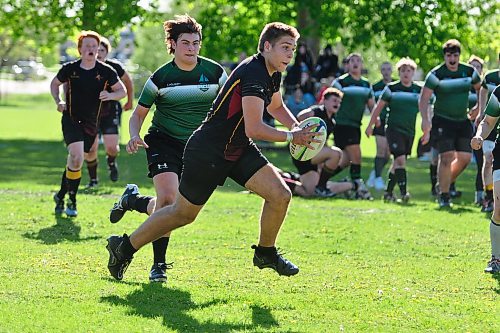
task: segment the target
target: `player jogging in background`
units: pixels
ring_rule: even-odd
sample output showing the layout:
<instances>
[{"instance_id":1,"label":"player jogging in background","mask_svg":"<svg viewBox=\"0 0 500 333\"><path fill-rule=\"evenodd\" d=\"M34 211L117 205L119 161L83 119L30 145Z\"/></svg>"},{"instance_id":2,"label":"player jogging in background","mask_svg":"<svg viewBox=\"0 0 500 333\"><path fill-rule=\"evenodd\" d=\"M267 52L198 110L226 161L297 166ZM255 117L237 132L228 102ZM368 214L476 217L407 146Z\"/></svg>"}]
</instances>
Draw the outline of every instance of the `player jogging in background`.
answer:
<instances>
[{"instance_id":1,"label":"player jogging in background","mask_svg":"<svg viewBox=\"0 0 500 333\"><path fill-rule=\"evenodd\" d=\"M484 271L487 273L500 273L500 206L499 202L500 194L500 145L497 137L494 150L493 151L493 171L494 193L494 210L491 217L490 228L491 252L491 259L488 263ZM479 149L484 141L492 131L497 133L496 128L500 115L500 86L497 86L491 95L485 110L485 116L479 125L476 134L471 140L471 145L473 149Z\"/></svg>"},{"instance_id":2,"label":"player jogging in background","mask_svg":"<svg viewBox=\"0 0 500 333\"><path fill-rule=\"evenodd\" d=\"M383 170L390 158L391 153L386 138L385 132L387 113L387 107L382 109L382 110L376 121L373 131L373 135L375 135L376 145L376 156L374 160L374 168L370 173L369 177L366 183L368 187L375 187L376 190L382 190L385 188L385 184L382 175ZM383 90L390 82L394 81L392 78L392 66L390 62L386 61L381 64L380 71L382 75L382 79L374 84L373 87L374 97L376 102L379 100Z\"/></svg>"},{"instance_id":3,"label":"player jogging in background","mask_svg":"<svg viewBox=\"0 0 500 333\"><path fill-rule=\"evenodd\" d=\"M106 150L108 170L111 181L116 182L118 179L118 170L116 160L119 150L119 129L122 110L122 107L119 101L103 102L100 114L99 127L99 132L102 136L103 142ZM132 109L133 98L134 94L132 81L130 76L125 70L120 62L106 58L111 50L111 46L109 40L101 36L97 59L109 65L115 70L127 89L127 101L123 108L126 111ZM97 169L98 167L98 157L97 152L99 144L99 140L97 136L90 151L86 157L86 162L90 181L86 188L92 188L98 185Z\"/></svg>"},{"instance_id":4,"label":"player jogging in background","mask_svg":"<svg viewBox=\"0 0 500 333\"><path fill-rule=\"evenodd\" d=\"M482 203L481 210L484 212L490 212L494 209L493 186L493 150L495 146L497 131L493 130L484 140L482 145L482 149L478 150L483 152L484 160L483 158L482 177L484 188L484 196ZM493 91L500 83L500 71L498 69L487 72L483 80L478 98L479 103L480 113L476 120L476 125L484 118L484 109L490 96ZM499 55L499 65L500 63L500 53Z\"/></svg>"},{"instance_id":5,"label":"player jogging in background","mask_svg":"<svg viewBox=\"0 0 500 333\"><path fill-rule=\"evenodd\" d=\"M422 86L413 83L413 78L417 65L411 58L402 58L396 65L399 75L400 80L388 84L383 91L379 100L373 111L370 121L366 129L366 135L371 136L374 132L374 125L376 124L377 118L384 108L389 107L387 120L386 135L389 146L394 159L391 167L389 173L387 186L383 198L387 202L392 202L397 200L393 193L395 185L398 184L401 196L399 200L405 203L410 200L410 194L407 190L406 158L410 155L414 139L416 118L419 111L418 102Z\"/></svg>"},{"instance_id":6,"label":"player jogging in background","mask_svg":"<svg viewBox=\"0 0 500 333\"><path fill-rule=\"evenodd\" d=\"M51 94L57 106L57 110L62 113L62 129L64 138L68 151L67 164L62 176L60 189L54 196L56 214L60 214L64 211L69 216L77 216L76 197L81 178L81 169L85 156L89 151L95 140L97 134L101 108L103 103L112 100L118 100L126 96L126 90L113 68L97 60L97 52L101 37L94 31L82 31L78 37L78 50L80 54L80 59L64 64L57 74L52 80L50 86ZM67 83L65 102L60 99L59 88L63 83ZM70 195L64 210L64 199L66 194Z\"/></svg>"},{"instance_id":7,"label":"player jogging in background","mask_svg":"<svg viewBox=\"0 0 500 333\"><path fill-rule=\"evenodd\" d=\"M423 144L427 143L432 135L433 145L439 152L437 174L439 190L438 207L451 207L450 186L467 166L471 158L470 138L472 137L472 126L469 119L475 119L478 111L476 107L471 110L468 109L468 97L471 87L479 91L481 78L472 66L460 62L461 45L457 40L452 39L446 42L443 46L444 63L434 68L427 74L420 98L419 107L422 116ZM434 115L431 122L428 109L428 105L433 93L435 94Z\"/></svg>"},{"instance_id":8,"label":"player jogging in background","mask_svg":"<svg viewBox=\"0 0 500 333\"><path fill-rule=\"evenodd\" d=\"M360 54L356 53L351 53L347 58L349 72L336 79L331 85L344 93L342 103L335 119L337 124L335 128L334 135L335 145L344 151L341 162L334 174L341 172L344 168L350 165L350 172L351 180L355 182L357 188L356 193L356 198L361 199L373 199L365 185L361 175L361 165L362 157L360 145L361 135L360 128L363 115L366 107L371 111L374 105L374 100L372 87L366 78L362 77L363 60Z\"/></svg>"},{"instance_id":9,"label":"player jogging in background","mask_svg":"<svg viewBox=\"0 0 500 333\"><path fill-rule=\"evenodd\" d=\"M226 73L221 65L210 59L199 56L202 39L202 26L193 18L185 14L164 22L165 39L169 53L175 58L156 70L146 82L136 107L129 121L130 139L127 145L127 152L136 153L139 146L145 146L148 160L149 177L153 180L157 197L139 195L139 188L133 184L129 184L121 198L113 207L110 214L110 222L115 223L121 219L127 210L133 210L150 215L156 210L174 203L183 166L182 157L187 140L192 133L201 123L207 114L220 89L227 79ZM170 232L153 241L153 263L149 277L150 281L166 282L167 278L166 269L170 267L166 262L166 254L170 238ZM156 105L152 123L143 141L140 134L144 120L153 105Z\"/></svg>"},{"instance_id":10,"label":"player jogging in background","mask_svg":"<svg viewBox=\"0 0 500 333\"><path fill-rule=\"evenodd\" d=\"M297 129L298 122L284 105L280 91L282 73L292 60L299 34L295 28L279 22L266 24L259 38L258 53L246 59L233 71L216 98L209 113L203 123L190 137L185 148L183 158L183 170L175 203L157 210L135 231L129 236L111 236L108 240L107 249L109 253L108 270L115 279L121 280L134 255L140 248L177 228L192 223L217 187L229 177L264 199L260 222L260 232L258 246L251 246L254 250L253 264L259 268L271 268L281 275L291 276L298 273L298 267L286 259L277 250L275 245L278 234L285 217L291 197L291 192L274 166L268 162L254 143L252 139L276 142L291 142L311 148L310 143L322 141L314 138L318 133L311 132L311 128ZM268 111L271 115L291 131L285 131L274 128L262 122L264 110Z\"/></svg>"}]
</instances>

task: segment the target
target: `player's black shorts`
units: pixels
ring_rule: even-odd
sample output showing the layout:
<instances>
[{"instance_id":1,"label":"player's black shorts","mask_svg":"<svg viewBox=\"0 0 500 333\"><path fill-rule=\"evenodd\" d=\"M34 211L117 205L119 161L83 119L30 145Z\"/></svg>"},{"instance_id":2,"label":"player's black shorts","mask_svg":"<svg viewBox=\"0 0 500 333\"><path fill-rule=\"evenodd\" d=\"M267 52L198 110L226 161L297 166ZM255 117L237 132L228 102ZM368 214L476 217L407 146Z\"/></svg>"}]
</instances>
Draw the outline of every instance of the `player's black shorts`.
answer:
<instances>
[{"instance_id":1,"label":"player's black shorts","mask_svg":"<svg viewBox=\"0 0 500 333\"><path fill-rule=\"evenodd\" d=\"M359 145L361 138L361 132L359 127L356 127L344 125L336 125L334 131L334 141L336 146L343 150L346 146L353 145Z\"/></svg>"},{"instance_id":2,"label":"player's black shorts","mask_svg":"<svg viewBox=\"0 0 500 333\"><path fill-rule=\"evenodd\" d=\"M404 155L408 156L411 155L411 152L414 139L414 136L410 136L388 127L385 132L390 151L394 158Z\"/></svg>"},{"instance_id":3,"label":"player's black shorts","mask_svg":"<svg viewBox=\"0 0 500 333\"><path fill-rule=\"evenodd\" d=\"M492 153L493 155L493 171L498 170L500 170L500 141L498 138L495 142L495 146Z\"/></svg>"},{"instance_id":4,"label":"player's black shorts","mask_svg":"<svg viewBox=\"0 0 500 333\"><path fill-rule=\"evenodd\" d=\"M253 144L249 145L237 161L231 161L225 160L221 153L210 148L210 144L201 141L192 135L187 144L184 153L184 167L179 187L179 192L190 202L195 205L204 205L217 187L223 185L225 180L229 177L242 186L259 170L268 163L267 159L263 156L258 148Z\"/></svg>"},{"instance_id":5,"label":"player's black shorts","mask_svg":"<svg viewBox=\"0 0 500 333\"><path fill-rule=\"evenodd\" d=\"M382 136L386 136L385 123L385 121L381 121L381 125L378 127L374 127L373 134L373 135Z\"/></svg>"},{"instance_id":6,"label":"player's black shorts","mask_svg":"<svg viewBox=\"0 0 500 333\"><path fill-rule=\"evenodd\" d=\"M292 161L294 165L297 169L299 174L301 175L305 174L310 171L318 171L318 166L313 164L311 161L311 160L304 161L300 161L293 158L292 157Z\"/></svg>"},{"instance_id":7,"label":"player's black shorts","mask_svg":"<svg viewBox=\"0 0 500 333\"><path fill-rule=\"evenodd\" d=\"M183 162L182 158L185 145L183 142L155 129L150 129L144 140L149 147L146 150L148 165L148 177L152 178L160 173L171 172L176 173L180 179L183 166Z\"/></svg>"},{"instance_id":8,"label":"player's black shorts","mask_svg":"<svg viewBox=\"0 0 500 333\"><path fill-rule=\"evenodd\" d=\"M101 117L99 121L99 132L102 134L119 134L120 118L121 112L118 110L121 110L121 104L113 100L110 108L111 109L107 115Z\"/></svg>"},{"instance_id":9,"label":"player's black shorts","mask_svg":"<svg viewBox=\"0 0 500 333\"><path fill-rule=\"evenodd\" d=\"M67 146L68 145L75 142L84 142L84 152L87 153L89 152L95 140L96 134L92 135L88 134L88 130L86 131L82 122L73 120L69 114L63 113L61 121L64 140Z\"/></svg>"},{"instance_id":10,"label":"player's black shorts","mask_svg":"<svg viewBox=\"0 0 500 333\"><path fill-rule=\"evenodd\" d=\"M472 152L472 149L470 145L470 141L473 135L472 125L469 120L455 121L443 118L439 116L435 115L432 120L431 137L433 141L433 147L437 149L439 153L451 151L468 152Z\"/></svg>"}]
</instances>

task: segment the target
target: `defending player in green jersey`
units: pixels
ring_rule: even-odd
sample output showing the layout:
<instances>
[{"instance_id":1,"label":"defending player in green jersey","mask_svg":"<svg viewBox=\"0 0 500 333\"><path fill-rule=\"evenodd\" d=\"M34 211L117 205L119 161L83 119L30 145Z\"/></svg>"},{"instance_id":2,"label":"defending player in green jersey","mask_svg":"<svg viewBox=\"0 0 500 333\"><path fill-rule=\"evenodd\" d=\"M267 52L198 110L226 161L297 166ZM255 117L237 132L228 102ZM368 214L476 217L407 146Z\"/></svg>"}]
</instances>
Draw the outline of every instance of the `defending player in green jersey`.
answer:
<instances>
[{"instance_id":1,"label":"defending player in green jersey","mask_svg":"<svg viewBox=\"0 0 500 333\"><path fill-rule=\"evenodd\" d=\"M417 65L411 58L402 58L396 65L399 74L400 80L388 84L382 93L380 99L374 109L369 123L365 132L368 137L373 134L373 127L376 122L379 115L384 108L388 107L388 115L387 120L386 135L390 150L394 158L388 177L388 182L384 196L384 201L396 201L393 191L396 183L399 185L401 196L400 200L406 203L411 198L407 188L406 158L411 152L415 134L415 127L416 117L419 111L418 106L418 102L421 90L421 86L414 83L413 78Z\"/></svg>"},{"instance_id":2,"label":"defending player in green jersey","mask_svg":"<svg viewBox=\"0 0 500 333\"><path fill-rule=\"evenodd\" d=\"M361 150L360 146L361 134L360 128L363 115L366 107L371 111L374 105L374 96L372 88L368 80L361 75L363 64L363 60L360 54L356 53L352 53L347 58L349 68L349 72L336 79L332 84L332 86L342 91L344 95L342 103L336 117L336 125L334 133L334 139L335 145L343 150L343 156L340 164L334 174L338 173L350 164L350 172L351 180L355 182L356 186L356 197L359 199L373 199L370 193L366 187L361 176Z\"/></svg>"},{"instance_id":3,"label":"defending player in green jersey","mask_svg":"<svg viewBox=\"0 0 500 333\"><path fill-rule=\"evenodd\" d=\"M480 77L473 67L459 61L461 49L460 43L453 39L446 42L443 46L444 63L434 68L427 74L424 87L422 90L419 107L422 116L423 144L427 143L432 136L431 144L438 150L438 172L439 194L438 202L440 207L451 207L450 186L467 166L471 159L471 151L469 143L472 136L472 126L469 119L475 119L478 111L477 107L469 111L468 104L468 98L471 87L478 91L480 87ZM436 98L432 123L429 115L428 108L429 100L434 92Z\"/></svg>"},{"instance_id":4,"label":"defending player in green jersey","mask_svg":"<svg viewBox=\"0 0 500 333\"><path fill-rule=\"evenodd\" d=\"M175 58L157 69L146 82L135 110L129 121L130 139L127 146L128 153L136 153L139 145L146 148L149 176L153 181L157 197L139 195L139 188L133 184L129 184L121 198L111 210L110 221L114 224L121 219L127 210L133 210L150 215L161 208L172 204L175 200L183 165L182 157L186 143L191 134L198 128L209 111L213 101L228 77L222 66L214 61L199 55L203 28L191 17L184 15L164 23L164 27L168 50ZM170 267L166 262L166 253L170 238L170 232L153 241L153 265L150 272L150 281L163 282L167 280L166 269ZM151 126L143 141L140 136L140 131L145 118L154 104L156 106Z\"/></svg>"}]
</instances>

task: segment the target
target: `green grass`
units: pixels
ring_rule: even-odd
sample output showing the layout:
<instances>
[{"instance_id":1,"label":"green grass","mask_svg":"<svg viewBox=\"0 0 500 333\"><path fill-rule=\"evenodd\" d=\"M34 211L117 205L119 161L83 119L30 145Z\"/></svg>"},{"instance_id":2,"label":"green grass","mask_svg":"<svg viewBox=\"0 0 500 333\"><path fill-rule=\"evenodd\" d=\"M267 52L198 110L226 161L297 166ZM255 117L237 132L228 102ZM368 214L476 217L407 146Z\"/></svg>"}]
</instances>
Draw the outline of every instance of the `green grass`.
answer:
<instances>
[{"instance_id":1,"label":"green grass","mask_svg":"<svg viewBox=\"0 0 500 333\"><path fill-rule=\"evenodd\" d=\"M145 194L153 193L151 182L146 176L145 154L121 155L119 159L121 179L116 185L108 181L104 163L99 168L102 184L99 191L79 194L79 216L74 219L54 216L51 195L57 189L66 156L60 129L60 117L48 95L42 96L10 96L0 110L3 120L0 127L0 332L160 332L409 332L498 332L500 279L482 272L490 253L488 218L472 205L474 166L470 167L457 183L464 194L451 211L439 211L429 197L427 164L413 159L409 161L409 187L414 199L410 205L384 204L379 200L369 202L294 198L279 240L288 257L300 266L301 272L293 278L280 277L268 270L260 271L252 266L250 245L256 242L261 201L257 196L240 193L241 188L230 182L215 193L195 223L173 233L168 258L176 263L166 285L150 284L147 279L152 257L150 245L138 253L123 282L117 282L109 278L106 267L105 239L108 235L132 231L144 220L145 216L130 212L118 225L108 223L108 212L126 182L136 182ZM265 151L266 155L281 168L292 169L289 157L282 151ZM374 145L372 140L363 139L365 176L371 167Z\"/></svg>"}]
</instances>

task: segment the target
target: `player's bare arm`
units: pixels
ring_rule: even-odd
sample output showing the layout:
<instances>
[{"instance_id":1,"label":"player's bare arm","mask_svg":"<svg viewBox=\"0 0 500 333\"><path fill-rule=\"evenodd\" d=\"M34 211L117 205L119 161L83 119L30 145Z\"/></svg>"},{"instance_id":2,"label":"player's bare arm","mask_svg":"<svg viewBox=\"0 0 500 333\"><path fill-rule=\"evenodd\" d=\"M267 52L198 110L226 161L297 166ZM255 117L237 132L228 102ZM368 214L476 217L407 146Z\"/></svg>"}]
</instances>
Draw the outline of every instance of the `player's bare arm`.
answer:
<instances>
[{"instance_id":1,"label":"player's bare arm","mask_svg":"<svg viewBox=\"0 0 500 333\"><path fill-rule=\"evenodd\" d=\"M366 136L369 137L373 134L373 128L375 124L375 127L378 123L380 126L380 120L379 116L382 110L386 107L387 103L383 100L381 99L380 98L372 112L371 115L370 121L365 131Z\"/></svg>"},{"instance_id":2,"label":"player's bare arm","mask_svg":"<svg viewBox=\"0 0 500 333\"><path fill-rule=\"evenodd\" d=\"M421 126L423 133L422 139L422 143L425 144L429 141L430 135L431 125L431 121L428 107L430 99L433 93L433 90L427 87L423 87L421 93L419 100L419 110L421 114L422 120Z\"/></svg>"},{"instance_id":3,"label":"player's bare arm","mask_svg":"<svg viewBox=\"0 0 500 333\"><path fill-rule=\"evenodd\" d=\"M54 77L51 82L50 87L51 94L57 106L57 110L62 113L66 108L66 102L61 100L59 90L59 86L63 84L63 83L58 80L57 77Z\"/></svg>"},{"instance_id":4,"label":"player's bare arm","mask_svg":"<svg viewBox=\"0 0 500 333\"><path fill-rule=\"evenodd\" d=\"M127 101L122 108L126 111L131 110L133 106L134 93L132 80L128 72L125 72L123 76L120 78L124 84L127 92Z\"/></svg>"},{"instance_id":5,"label":"player's bare arm","mask_svg":"<svg viewBox=\"0 0 500 333\"><path fill-rule=\"evenodd\" d=\"M468 115L468 118L471 120L475 120L477 117L481 112L481 110L479 104L479 98L478 98L478 102L470 111ZM473 85L473 87L476 91L477 96L479 97L480 96L481 86L481 82L477 82L477 83Z\"/></svg>"},{"instance_id":6,"label":"player's bare arm","mask_svg":"<svg viewBox=\"0 0 500 333\"><path fill-rule=\"evenodd\" d=\"M140 132L143 123L150 109L140 105L137 105L129 120L129 129L130 139L126 147L127 153L136 153L141 145L146 148L149 148L147 144L143 140L140 136Z\"/></svg>"},{"instance_id":7,"label":"player's bare arm","mask_svg":"<svg viewBox=\"0 0 500 333\"><path fill-rule=\"evenodd\" d=\"M268 112L283 125L290 129L291 129L299 124L296 119L283 102L281 93L279 92L274 93L270 104L268 107Z\"/></svg>"},{"instance_id":8,"label":"player's bare arm","mask_svg":"<svg viewBox=\"0 0 500 333\"><path fill-rule=\"evenodd\" d=\"M122 81L118 80L119 81L112 86L111 85L112 92L109 92L105 90L101 91L100 96L99 94L99 99L103 101L109 101L113 100L117 101L123 98L127 95L127 91Z\"/></svg>"},{"instance_id":9,"label":"player's bare arm","mask_svg":"<svg viewBox=\"0 0 500 333\"><path fill-rule=\"evenodd\" d=\"M310 128L306 128L302 129L296 128L289 134L290 132L278 130L266 124L262 120L264 106L264 102L261 98L253 96L246 96L242 98L242 105L246 135L250 138L257 140L262 140L274 142L285 142L287 141L313 149L309 142L320 142L320 140L314 139L314 136L318 135L318 133L310 132ZM289 122L284 125L294 125Z\"/></svg>"}]
</instances>

